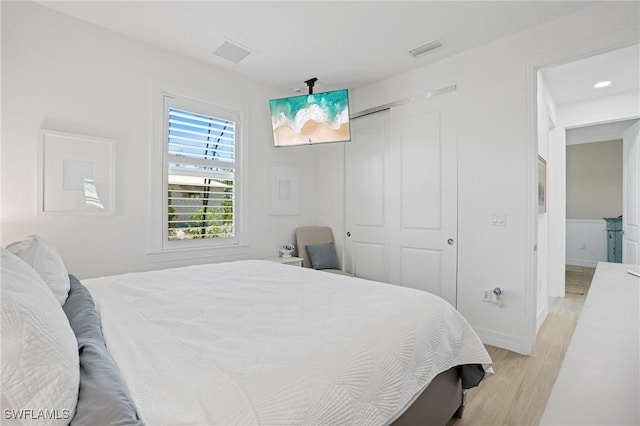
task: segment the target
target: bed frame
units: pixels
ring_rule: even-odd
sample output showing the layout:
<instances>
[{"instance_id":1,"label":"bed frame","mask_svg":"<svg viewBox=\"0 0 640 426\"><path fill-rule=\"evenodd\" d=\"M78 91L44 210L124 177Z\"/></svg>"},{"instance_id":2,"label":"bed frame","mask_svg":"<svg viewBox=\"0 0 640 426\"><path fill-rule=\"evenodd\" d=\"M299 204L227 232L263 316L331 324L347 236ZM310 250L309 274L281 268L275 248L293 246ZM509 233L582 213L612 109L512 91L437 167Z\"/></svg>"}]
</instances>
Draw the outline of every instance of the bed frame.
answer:
<instances>
[{"instance_id":1,"label":"bed frame","mask_svg":"<svg viewBox=\"0 0 640 426\"><path fill-rule=\"evenodd\" d=\"M440 425L446 425L449 420L454 417L461 418L464 410L465 398L465 393L462 388L458 367L454 367L437 375L423 392L405 412L396 420L392 424L393 426Z\"/></svg>"}]
</instances>

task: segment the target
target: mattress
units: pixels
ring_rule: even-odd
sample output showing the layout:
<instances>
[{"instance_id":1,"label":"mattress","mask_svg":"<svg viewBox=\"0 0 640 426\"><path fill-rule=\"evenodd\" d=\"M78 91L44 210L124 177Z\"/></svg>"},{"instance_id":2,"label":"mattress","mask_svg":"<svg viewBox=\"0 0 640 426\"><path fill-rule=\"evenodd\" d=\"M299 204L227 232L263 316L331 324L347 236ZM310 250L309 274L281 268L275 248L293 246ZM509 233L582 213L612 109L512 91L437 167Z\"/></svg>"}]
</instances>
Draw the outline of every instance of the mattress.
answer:
<instances>
[{"instance_id":1,"label":"mattress","mask_svg":"<svg viewBox=\"0 0 640 426\"><path fill-rule=\"evenodd\" d=\"M106 344L121 371L142 420L151 425L186 424L263 424L267 425L310 424L387 424L399 416L437 374L457 365L479 364L490 374L491 360L476 334L460 314L441 298L423 291L260 260L250 260L179 268L82 280L95 300Z\"/></svg>"}]
</instances>

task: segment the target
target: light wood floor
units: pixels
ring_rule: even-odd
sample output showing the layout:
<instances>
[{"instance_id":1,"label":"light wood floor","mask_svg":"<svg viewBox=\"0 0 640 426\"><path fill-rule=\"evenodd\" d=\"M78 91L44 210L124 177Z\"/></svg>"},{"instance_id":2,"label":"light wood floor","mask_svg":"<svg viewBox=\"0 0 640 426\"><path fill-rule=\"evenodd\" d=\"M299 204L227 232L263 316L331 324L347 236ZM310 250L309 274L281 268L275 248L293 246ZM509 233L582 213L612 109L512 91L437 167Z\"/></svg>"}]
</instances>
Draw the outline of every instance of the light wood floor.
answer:
<instances>
[{"instance_id":1,"label":"light wood floor","mask_svg":"<svg viewBox=\"0 0 640 426\"><path fill-rule=\"evenodd\" d=\"M489 426L506 425L538 425L543 413L560 368L562 360L572 336L595 270L590 267L578 272L574 267L567 269L568 285L576 287L578 278L582 277L585 290L584 295L567 293L565 298L550 299L549 313L538 333L536 345L536 355L532 357L522 355L487 345L488 351L494 363L495 374L475 388L468 392L466 407L462 419L452 419L447 426L485 425Z\"/></svg>"}]
</instances>

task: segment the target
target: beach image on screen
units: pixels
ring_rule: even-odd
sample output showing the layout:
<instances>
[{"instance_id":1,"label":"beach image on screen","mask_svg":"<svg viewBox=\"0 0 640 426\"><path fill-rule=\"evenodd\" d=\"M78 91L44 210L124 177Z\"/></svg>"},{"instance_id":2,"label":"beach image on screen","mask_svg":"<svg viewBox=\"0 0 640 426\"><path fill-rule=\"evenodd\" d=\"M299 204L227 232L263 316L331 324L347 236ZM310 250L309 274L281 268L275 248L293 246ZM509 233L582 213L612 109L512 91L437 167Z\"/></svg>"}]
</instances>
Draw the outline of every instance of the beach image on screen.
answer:
<instances>
[{"instance_id":1,"label":"beach image on screen","mask_svg":"<svg viewBox=\"0 0 640 426\"><path fill-rule=\"evenodd\" d=\"M328 92L270 100L270 106L275 146L288 146L315 143L350 141L348 94L347 89Z\"/></svg>"}]
</instances>

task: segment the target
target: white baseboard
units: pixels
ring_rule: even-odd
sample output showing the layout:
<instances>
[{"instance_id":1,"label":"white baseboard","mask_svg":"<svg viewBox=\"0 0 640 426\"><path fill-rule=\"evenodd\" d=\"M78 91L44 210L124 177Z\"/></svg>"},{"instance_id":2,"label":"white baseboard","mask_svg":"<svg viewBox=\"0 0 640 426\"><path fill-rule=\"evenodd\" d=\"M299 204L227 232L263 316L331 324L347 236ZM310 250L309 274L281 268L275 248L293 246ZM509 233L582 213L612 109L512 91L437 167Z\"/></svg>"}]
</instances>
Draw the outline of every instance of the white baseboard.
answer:
<instances>
[{"instance_id":1,"label":"white baseboard","mask_svg":"<svg viewBox=\"0 0 640 426\"><path fill-rule=\"evenodd\" d=\"M549 311L548 310L548 303L547 301L547 305L539 312L537 317L536 332L537 333L547 316Z\"/></svg>"},{"instance_id":2,"label":"white baseboard","mask_svg":"<svg viewBox=\"0 0 640 426\"><path fill-rule=\"evenodd\" d=\"M502 333L479 327L473 327L480 339L485 344L494 346L514 352L518 353L522 353L522 341L519 336Z\"/></svg>"},{"instance_id":3,"label":"white baseboard","mask_svg":"<svg viewBox=\"0 0 640 426\"><path fill-rule=\"evenodd\" d=\"M578 266L585 267L594 268L597 266L598 260L582 260L566 259L566 265L573 266Z\"/></svg>"}]
</instances>

